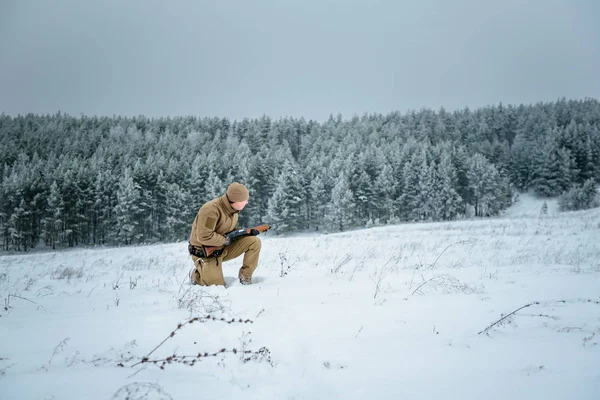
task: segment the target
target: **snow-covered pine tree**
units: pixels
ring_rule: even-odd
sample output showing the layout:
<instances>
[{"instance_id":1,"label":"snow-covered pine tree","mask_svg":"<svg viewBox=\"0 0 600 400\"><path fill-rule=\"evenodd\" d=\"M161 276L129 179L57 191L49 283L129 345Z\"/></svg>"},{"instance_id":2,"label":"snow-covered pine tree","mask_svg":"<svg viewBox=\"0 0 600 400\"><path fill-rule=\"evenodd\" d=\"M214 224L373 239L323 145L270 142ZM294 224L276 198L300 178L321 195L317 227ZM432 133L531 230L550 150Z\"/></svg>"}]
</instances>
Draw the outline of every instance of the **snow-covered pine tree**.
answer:
<instances>
[{"instance_id":1,"label":"snow-covered pine tree","mask_svg":"<svg viewBox=\"0 0 600 400\"><path fill-rule=\"evenodd\" d=\"M404 219L411 221L418 221L427 219L430 215L431 205L431 193L432 183L430 174L430 170L427 159L427 148L424 146L414 152L409 163L405 164L403 175L403 181L404 185L401 199L401 203Z\"/></svg>"},{"instance_id":2,"label":"snow-covered pine tree","mask_svg":"<svg viewBox=\"0 0 600 400\"><path fill-rule=\"evenodd\" d=\"M596 184L594 180L590 178L584 182L582 186L575 186L561 195L558 202L560 211L571 211L582 210L599 206L600 204L600 197L596 189Z\"/></svg>"},{"instance_id":3,"label":"snow-covered pine tree","mask_svg":"<svg viewBox=\"0 0 600 400\"><path fill-rule=\"evenodd\" d=\"M157 176L154 175L151 169L151 165L138 159L134 164L132 174L133 181L139 194L137 209L137 213L135 217L137 225L136 241L142 242L152 237L153 217L162 212L161 208L156 204L156 199L155 192L157 185Z\"/></svg>"},{"instance_id":4,"label":"snow-covered pine tree","mask_svg":"<svg viewBox=\"0 0 600 400\"><path fill-rule=\"evenodd\" d=\"M591 127L587 123L585 127L580 128L581 138L580 136L575 160L577 169L579 172L579 182L583 182L591 178L594 178L596 169L593 143L591 137Z\"/></svg>"},{"instance_id":5,"label":"snow-covered pine tree","mask_svg":"<svg viewBox=\"0 0 600 400\"><path fill-rule=\"evenodd\" d=\"M396 216L395 214L394 199L395 186L393 170L390 164L386 163L382 167L381 171L376 178L373 184L373 190L374 200L372 204L373 206L373 215L375 219L381 221L381 222L386 221Z\"/></svg>"},{"instance_id":6,"label":"snow-covered pine tree","mask_svg":"<svg viewBox=\"0 0 600 400\"><path fill-rule=\"evenodd\" d=\"M327 212L325 219L327 229L334 231L343 231L354 225L355 227L355 222L352 218L354 212L353 208L354 208L353 196L348 181L344 172L342 171L336 180L332 191L331 198L327 208Z\"/></svg>"},{"instance_id":7,"label":"snow-covered pine tree","mask_svg":"<svg viewBox=\"0 0 600 400\"><path fill-rule=\"evenodd\" d=\"M21 199L19 205L13 209L13 211L8 222L8 230L10 242L15 250L20 251L27 251L29 247L28 245L27 234L28 226L27 221L30 214L24 199Z\"/></svg>"},{"instance_id":8,"label":"snow-covered pine tree","mask_svg":"<svg viewBox=\"0 0 600 400\"><path fill-rule=\"evenodd\" d=\"M139 209L138 205L140 196L139 191L134 182L129 168L127 168L121 181L118 186L117 195L117 203L114 210L115 218L115 226L113 232L115 236L114 239L117 243L128 245L133 243L135 238L138 226L138 222L135 217L139 213Z\"/></svg>"},{"instance_id":9,"label":"snow-covered pine tree","mask_svg":"<svg viewBox=\"0 0 600 400\"><path fill-rule=\"evenodd\" d=\"M368 182L366 195L369 206L367 212L368 219L374 219L379 218L379 214L381 209L381 205L377 205L384 199L380 199L375 192L374 186L377 179L387 162L385 155L381 148L376 146L372 141L367 147L362 156L365 159L363 163L365 172L368 178Z\"/></svg>"},{"instance_id":10,"label":"snow-covered pine tree","mask_svg":"<svg viewBox=\"0 0 600 400\"><path fill-rule=\"evenodd\" d=\"M186 219L186 215L184 212L187 199L186 192L177 183L171 183L166 185L166 196L164 208L164 212L163 235L160 236L165 239L171 241L183 240L187 238L189 227L191 227L191 221Z\"/></svg>"},{"instance_id":11,"label":"snow-covered pine tree","mask_svg":"<svg viewBox=\"0 0 600 400\"><path fill-rule=\"evenodd\" d=\"M571 184L576 175L576 171L574 161L569 150L564 147L559 147L558 132L558 128L555 128L548 138L536 157L536 163L532 173L533 178L532 185L536 193L543 196L555 196L566 190Z\"/></svg>"},{"instance_id":12,"label":"snow-covered pine tree","mask_svg":"<svg viewBox=\"0 0 600 400\"><path fill-rule=\"evenodd\" d=\"M259 220L263 220L267 213L269 200L273 194L274 188L276 181L274 178L277 174L276 161L273 160L274 156L267 151L264 154L260 153L251 157L248 161L250 163L249 168L249 173L253 178L253 185L251 210L253 217Z\"/></svg>"},{"instance_id":13,"label":"snow-covered pine tree","mask_svg":"<svg viewBox=\"0 0 600 400\"><path fill-rule=\"evenodd\" d=\"M418 181L417 160L415 152L411 158L411 160L405 163L402 170L402 184L403 182L402 193L398 202L400 215L403 220L411 221L415 219L415 216L413 210L413 205L417 199Z\"/></svg>"},{"instance_id":14,"label":"snow-covered pine tree","mask_svg":"<svg viewBox=\"0 0 600 400\"><path fill-rule=\"evenodd\" d=\"M596 126L590 131L590 137L591 157L593 166L593 177L596 182L600 183L600 127Z\"/></svg>"},{"instance_id":15,"label":"snow-covered pine tree","mask_svg":"<svg viewBox=\"0 0 600 400\"><path fill-rule=\"evenodd\" d=\"M284 232L292 232L303 228L305 224L303 208L304 206L304 189L302 181L302 177L291 161L287 159L278 178L275 191L268 204L267 219L275 231Z\"/></svg>"},{"instance_id":16,"label":"snow-covered pine tree","mask_svg":"<svg viewBox=\"0 0 600 400\"><path fill-rule=\"evenodd\" d=\"M474 208L475 216L488 216L495 215L510 202L512 190L507 179L500 174L495 166L488 161L483 155L476 153L469 160L467 175L469 180L469 188L471 204Z\"/></svg>"},{"instance_id":17,"label":"snow-covered pine tree","mask_svg":"<svg viewBox=\"0 0 600 400\"><path fill-rule=\"evenodd\" d=\"M434 194L436 201L435 201L437 208L436 212L438 219L447 220L452 220L462 213L464 207L460 196L455 189L457 186L457 181L456 172L449 153L442 153L441 158L436 170L436 176L439 184L439 188Z\"/></svg>"},{"instance_id":18,"label":"snow-covered pine tree","mask_svg":"<svg viewBox=\"0 0 600 400\"><path fill-rule=\"evenodd\" d=\"M188 207L188 211L191 215L195 215L199 208L205 198L204 193L205 192L209 174L209 168L201 154L195 154L190 167L190 172L188 185L190 192L190 201Z\"/></svg>"},{"instance_id":19,"label":"snow-covered pine tree","mask_svg":"<svg viewBox=\"0 0 600 400\"><path fill-rule=\"evenodd\" d=\"M320 227L322 227L324 223L324 218L329 200L329 196L325 187L324 181L319 174L310 180L309 192L311 207L311 209L309 225L313 227L318 231Z\"/></svg>"},{"instance_id":20,"label":"snow-covered pine tree","mask_svg":"<svg viewBox=\"0 0 600 400\"><path fill-rule=\"evenodd\" d=\"M209 168L209 171L205 186L204 199L202 200L200 205L211 200L219 197L225 194L227 186L219 177L213 168Z\"/></svg>"},{"instance_id":21,"label":"snow-covered pine tree","mask_svg":"<svg viewBox=\"0 0 600 400\"><path fill-rule=\"evenodd\" d=\"M439 208L438 199L436 195L441 190L441 184L437 178L435 161L432 160L427 166L421 174L421 178L419 184L420 189L419 204L419 210L421 220L433 221L438 219L438 212Z\"/></svg>"},{"instance_id":22,"label":"snow-covered pine tree","mask_svg":"<svg viewBox=\"0 0 600 400\"><path fill-rule=\"evenodd\" d=\"M535 154L532 143L527 140L524 134L520 133L516 136L511 153L509 163L509 175L516 186L521 190L525 190L531 182L531 173L532 164L531 159L533 154Z\"/></svg>"},{"instance_id":23,"label":"snow-covered pine tree","mask_svg":"<svg viewBox=\"0 0 600 400\"><path fill-rule=\"evenodd\" d=\"M94 185L94 191L93 242L95 244L105 244L109 243L111 237L114 236L114 210L117 200L115 189L117 185L114 178L108 170L100 170L96 178Z\"/></svg>"},{"instance_id":24,"label":"snow-covered pine tree","mask_svg":"<svg viewBox=\"0 0 600 400\"><path fill-rule=\"evenodd\" d=\"M556 185L558 194L562 193L570 187L576 182L579 171L576 166L575 160L572 156L571 151L564 147L560 147L557 152L557 176Z\"/></svg>"},{"instance_id":25,"label":"snow-covered pine tree","mask_svg":"<svg viewBox=\"0 0 600 400\"><path fill-rule=\"evenodd\" d=\"M65 241L68 246L72 247L78 244L80 235L79 226L78 200L82 194L77 183L76 175L74 171L78 168L76 158L71 162L65 161L62 167L67 170L62 175L62 182L60 190L61 192L64 205L64 225Z\"/></svg>"},{"instance_id":26,"label":"snow-covered pine tree","mask_svg":"<svg viewBox=\"0 0 600 400\"><path fill-rule=\"evenodd\" d=\"M83 160L77 172L76 179L78 184L80 196L77 200L76 205L78 212L78 228L79 236L78 241L84 245L88 245L92 242L93 238L94 199L94 190L95 178L99 172L96 165L92 163L92 160ZM44 202L46 203L46 198Z\"/></svg>"},{"instance_id":27,"label":"snow-covered pine tree","mask_svg":"<svg viewBox=\"0 0 600 400\"><path fill-rule=\"evenodd\" d=\"M44 238L47 246L52 246L52 249L55 249L57 245L61 245L63 241L64 225L64 217L63 213L64 209L64 205L61 194L56 181L53 181L47 201L47 205L43 224Z\"/></svg>"},{"instance_id":28,"label":"snow-covered pine tree","mask_svg":"<svg viewBox=\"0 0 600 400\"><path fill-rule=\"evenodd\" d=\"M367 222L372 211L372 203L369 201L372 196L371 191L372 193L370 179L364 168L364 164L352 164L350 175L349 184L350 191L352 192L354 197L353 201L354 205L354 219L361 225Z\"/></svg>"}]
</instances>

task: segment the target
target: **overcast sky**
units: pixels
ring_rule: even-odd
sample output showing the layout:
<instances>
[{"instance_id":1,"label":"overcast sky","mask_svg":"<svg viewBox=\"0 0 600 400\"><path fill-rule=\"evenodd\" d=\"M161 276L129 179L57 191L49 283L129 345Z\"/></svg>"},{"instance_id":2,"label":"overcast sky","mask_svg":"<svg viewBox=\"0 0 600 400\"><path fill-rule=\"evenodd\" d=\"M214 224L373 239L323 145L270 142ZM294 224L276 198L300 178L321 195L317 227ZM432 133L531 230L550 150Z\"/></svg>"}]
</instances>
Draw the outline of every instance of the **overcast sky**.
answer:
<instances>
[{"instance_id":1,"label":"overcast sky","mask_svg":"<svg viewBox=\"0 0 600 400\"><path fill-rule=\"evenodd\" d=\"M219 116L237 119L265 115L277 118L288 115L321 121L340 112L345 118L369 112L405 111L425 107L450 110L494 104L525 104L567 98L600 97L600 2L593 0L514 0L492 1L472 0L386 1L266 0L164 1L0 0L0 111L9 114L64 112L73 115Z\"/></svg>"}]
</instances>

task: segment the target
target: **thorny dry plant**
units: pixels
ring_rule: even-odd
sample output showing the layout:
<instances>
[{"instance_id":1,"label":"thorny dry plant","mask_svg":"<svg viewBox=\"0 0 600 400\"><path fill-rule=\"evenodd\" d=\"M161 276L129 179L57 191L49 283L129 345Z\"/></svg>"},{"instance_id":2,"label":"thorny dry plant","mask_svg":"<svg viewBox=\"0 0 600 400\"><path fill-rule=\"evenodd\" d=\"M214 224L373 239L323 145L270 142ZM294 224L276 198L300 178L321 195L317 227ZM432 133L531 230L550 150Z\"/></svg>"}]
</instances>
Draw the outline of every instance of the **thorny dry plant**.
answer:
<instances>
[{"instance_id":1,"label":"thorny dry plant","mask_svg":"<svg viewBox=\"0 0 600 400\"><path fill-rule=\"evenodd\" d=\"M239 350L237 348L229 349L223 348L214 352L200 352L190 355L183 355L173 354L163 358L152 359L149 357L167 341L175 336L178 331L187 326L196 322L203 323L207 321L223 322L229 324L239 323L242 324L252 324L252 320L216 318L210 315L205 316L192 318L183 323L179 323L173 331L149 353L138 361L130 366L132 368L142 364L151 364L163 369L169 364L173 364L177 363L192 366L206 358L213 357L226 353L239 354L243 362L255 360L260 361L266 361L270 364L273 365L270 355L270 351L266 346L254 351L245 349ZM121 362L116 365L121 367L125 367L125 363Z\"/></svg>"}]
</instances>

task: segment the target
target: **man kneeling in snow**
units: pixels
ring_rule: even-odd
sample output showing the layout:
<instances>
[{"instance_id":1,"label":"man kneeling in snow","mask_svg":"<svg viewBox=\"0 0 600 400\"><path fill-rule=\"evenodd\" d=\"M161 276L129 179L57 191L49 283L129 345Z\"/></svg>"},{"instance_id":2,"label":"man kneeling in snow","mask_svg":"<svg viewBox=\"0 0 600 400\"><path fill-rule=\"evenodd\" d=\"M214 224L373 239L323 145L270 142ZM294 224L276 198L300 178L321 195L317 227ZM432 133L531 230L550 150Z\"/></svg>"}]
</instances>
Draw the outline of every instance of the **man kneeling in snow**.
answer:
<instances>
[{"instance_id":1,"label":"man kneeling in snow","mask_svg":"<svg viewBox=\"0 0 600 400\"><path fill-rule=\"evenodd\" d=\"M247 188L242 184L235 182L228 187L225 195L209 201L200 208L192 226L190 238L190 251L195 267L190 273L190 277L193 283L204 286L215 285L225 285L222 268L222 263L244 254L243 262L238 275L241 284L246 285L252 283L252 275L258 264L261 245L257 230L252 229L251 234L232 241L226 234L237 229L238 213L248 204L249 194ZM206 247L219 247L207 257Z\"/></svg>"}]
</instances>

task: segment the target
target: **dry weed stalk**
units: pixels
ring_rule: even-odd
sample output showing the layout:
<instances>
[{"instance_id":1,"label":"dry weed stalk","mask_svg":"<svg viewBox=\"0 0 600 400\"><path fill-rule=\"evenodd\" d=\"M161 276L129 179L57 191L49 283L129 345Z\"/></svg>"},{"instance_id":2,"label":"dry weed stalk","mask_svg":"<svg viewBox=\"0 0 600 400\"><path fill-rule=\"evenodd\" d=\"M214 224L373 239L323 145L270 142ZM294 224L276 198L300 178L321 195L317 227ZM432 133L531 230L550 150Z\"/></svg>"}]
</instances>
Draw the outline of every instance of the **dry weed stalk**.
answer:
<instances>
[{"instance_id":1,"label":"dry weed stalk","mask_svg":"<svg viewBox=\"0 0 600 400\"><path fill-rule=\"evenodd\" d=\"M418 292L421 288L430 283L434 289L440 289L444 290L449 293L454 292L461 292L466 294L481 293L483 288L473 285L469 285L450 275L446 274L442 274L440 275L435 275L431 278L423 281L411 294L411 296Z\"/></svg>"},{"instance_id":2,"label":"dry weed stalk","mask_svg":"<svg viewBox=\"0 0 600 400\"><path fill-rule=\"evenodd\" d=\"M477 333L479 335L483 333L489 334L490 329L497 325L502 323L503 321L512 316L522 309L537 305L549 306L557 304L578 303L588 303L600 305L600 301L596 300L588 299L577 299L573 300L562 300L542 302L537 301L526 304L505 315L502 313L502 317L486 327L486 328ZM544 314L532 315L535 316L547 316Z\"/></svg>"},{"instance_id":3,"label":"dry weed stalk","mask_svg":"<svg viewBox=\"0 0 600 400\"><path fill-rule=\"evenodd\" d=\"M217 355L226 353L241 354L243 363L253 360L265 360L272 365L270 357L270 352L265 346L256 351L241 349L243 350L221 348L220 350L211 353L207 352L202 352L192 355L180 355L174 354L164 358L155 359L151 359L150 356L163 345L166 341L175 336L178 331L186 326L195 322L214 321L224 322L228 324L237 323L245 324L254 322L251 320L217 318L208 314L207 316L192 318L183 323L179 323L175 329L151 351L139 361L130 366L135 367L141 364L154 364L163 370L167 364L178 363L191 366L204 358L211 357L216 357ZM126 367L122 362L116 364L121 367Z\"/></svg>"}]
</instances>

